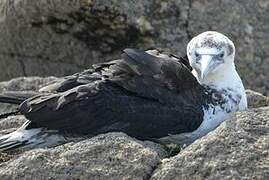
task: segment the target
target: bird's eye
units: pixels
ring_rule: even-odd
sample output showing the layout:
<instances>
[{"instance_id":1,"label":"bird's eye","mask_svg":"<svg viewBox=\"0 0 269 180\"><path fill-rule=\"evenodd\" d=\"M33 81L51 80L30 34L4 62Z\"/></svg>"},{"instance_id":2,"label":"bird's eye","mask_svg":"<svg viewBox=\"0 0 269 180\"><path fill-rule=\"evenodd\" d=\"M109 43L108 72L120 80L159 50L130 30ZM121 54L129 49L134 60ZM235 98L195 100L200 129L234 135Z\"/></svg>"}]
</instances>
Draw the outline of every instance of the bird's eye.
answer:
<instances>
[{"instance_id":1,"label":"bird's eye","mask_svg":"<svg viewBox=\"0 0 269 180\"><path fill-rule=\"evenodd\" d=\"M196 58L199 58L200 56L200 54L196 51L195 50L194 54Z\"/></svg>"},{"instance_id":2,"label":"bird's eye","mask_svg":"<svg viewBox=\"0 0 269 180\"><path fill-rule=\"evenodd\" d=\"M224 52L221 52L219 55L220 58L223 58L224 56Z\"/></svg>"}]
</instances>

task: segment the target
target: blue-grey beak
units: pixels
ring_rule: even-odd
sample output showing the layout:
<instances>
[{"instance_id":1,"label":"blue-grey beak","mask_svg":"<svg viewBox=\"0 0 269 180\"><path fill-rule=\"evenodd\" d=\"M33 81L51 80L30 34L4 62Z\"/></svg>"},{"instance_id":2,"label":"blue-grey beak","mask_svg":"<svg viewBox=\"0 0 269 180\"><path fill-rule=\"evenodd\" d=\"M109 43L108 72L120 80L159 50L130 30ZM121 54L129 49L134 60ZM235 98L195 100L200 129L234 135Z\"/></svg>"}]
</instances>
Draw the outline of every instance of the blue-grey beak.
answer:
<instances>
[{"instance_id":1,"label":"blue-grey beak","mask_svg":"<svg viewBox=\"0 0 269 180\"><path fill-rule=\"evenodd\" d=\"M204 79L209 73L211 71L215 68L213 57L215 56L211 55L201 55L201 62L200 60L201 67L200 69L201 73L201 79Z\"/></svg>"}]
</instances>

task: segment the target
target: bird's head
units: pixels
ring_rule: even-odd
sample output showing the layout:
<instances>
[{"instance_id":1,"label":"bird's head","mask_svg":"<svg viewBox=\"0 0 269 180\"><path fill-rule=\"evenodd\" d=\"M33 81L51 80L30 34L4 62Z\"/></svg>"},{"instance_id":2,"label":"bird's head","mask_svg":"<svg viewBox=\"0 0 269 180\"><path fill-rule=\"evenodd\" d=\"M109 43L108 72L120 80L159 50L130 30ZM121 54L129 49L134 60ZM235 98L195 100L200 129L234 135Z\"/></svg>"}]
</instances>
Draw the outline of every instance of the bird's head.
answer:
<instances>
[{"instance_id":1,"label":"bird's head","mask_svg":"<svg viewBox=\"0 0 269 180\"><path fill-rule=\"evenodd\" d=\"M190 64L194 70L198 80L202 83L207 81L208 78L219 75L221 71L223 71L227 68L234 68L234 63L235 47L233 43L229 38L222 34L214 31L208 31L200 34L195 37L188 43L187 48L187 54Z\"/></svg>"}]
</instances>

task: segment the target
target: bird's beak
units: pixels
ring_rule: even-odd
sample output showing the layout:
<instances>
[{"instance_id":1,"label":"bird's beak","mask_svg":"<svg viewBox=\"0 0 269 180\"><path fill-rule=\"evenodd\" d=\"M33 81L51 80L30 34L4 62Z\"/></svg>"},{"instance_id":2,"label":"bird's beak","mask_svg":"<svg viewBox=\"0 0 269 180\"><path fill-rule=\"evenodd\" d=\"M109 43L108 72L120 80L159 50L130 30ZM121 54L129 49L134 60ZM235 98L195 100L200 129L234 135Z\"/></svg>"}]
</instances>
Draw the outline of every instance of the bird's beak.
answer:
<instances>
[{"instance_id":1,"label":"bird's beak","mask_svg":"<svg viewBox=\"0 0 269 180\"><path fill-rule=\"evenodd\" d=\"M202 55L201 59L200 63L201 61L201 79L204 79L212 69L213 67L213 61L214 63L213 59L212 61L213 57L212 55Z\"/></svg>"}]
</instances>

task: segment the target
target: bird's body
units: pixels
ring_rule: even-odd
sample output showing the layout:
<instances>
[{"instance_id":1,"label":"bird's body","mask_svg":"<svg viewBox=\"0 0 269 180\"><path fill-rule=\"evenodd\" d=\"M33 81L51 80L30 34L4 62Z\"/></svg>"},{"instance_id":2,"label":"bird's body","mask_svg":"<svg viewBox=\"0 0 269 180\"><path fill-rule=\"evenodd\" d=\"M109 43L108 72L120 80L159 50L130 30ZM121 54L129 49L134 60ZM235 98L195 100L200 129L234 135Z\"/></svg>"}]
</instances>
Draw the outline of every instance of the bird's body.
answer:
<instances>
[{"instance_id":1,"label":"bird's body","mask_svg":"<svg viewBox=\"0 0 269 180\"><path fill-rule=\"evenodd\" d=\"M227 48L227 57L232 58L231 62L224 63L224 70L205 75L206 71L201 71L193 64L192 49L193 44L199 50L198 44L191 41L188 47L188 59L163 54L156 51L144 51L132 49L125 49L121 59L96 65L91 69L69 76L58 82L41 89L40 93L30 98L25 99L20 105L19 112L29 120L24 125L16 131L0 138L0 150L6 150L21 146L44 147L55 145L65 141L67 136L92 136L97 134L115 131L120 131L139 139L158 139L165 142L173 142L181 144L188 144L212 130L238 110L243 110L247 107L243 84L235 69L233 61L234 49ZM1 95L0 102L17 102L16 99ZM215 56L217 52L211 52L213 47L208 47L205 56ZM207 49L200 47L200 51ZM202 57L204 52L199 52ZM217 37L222 36L218 32Z\"/></svg>"}]
</instances>

